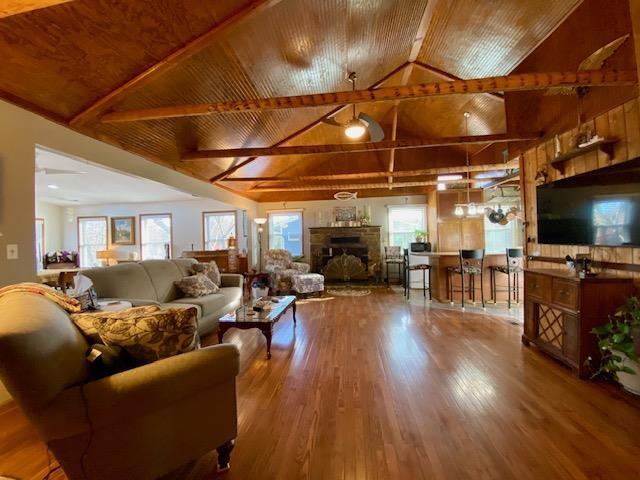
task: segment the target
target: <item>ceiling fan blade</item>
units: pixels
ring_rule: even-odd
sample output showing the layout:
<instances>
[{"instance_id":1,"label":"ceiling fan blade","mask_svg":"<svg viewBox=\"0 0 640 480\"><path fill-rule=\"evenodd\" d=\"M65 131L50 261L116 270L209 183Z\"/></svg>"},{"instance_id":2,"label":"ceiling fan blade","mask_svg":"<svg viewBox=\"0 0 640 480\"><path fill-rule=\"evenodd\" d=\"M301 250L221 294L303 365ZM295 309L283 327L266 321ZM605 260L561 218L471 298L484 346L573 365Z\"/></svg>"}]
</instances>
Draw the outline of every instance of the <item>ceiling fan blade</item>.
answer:
<instances>
[{"instance_id":1,"label":"ceiling fan blade","mask_svg":"<svg viewBox=\"0 0 640 480\"><path fill-rule=\"evenodd\" d=\"M330 125L342 127L345 125L341 123L337 121L336 121L334 117L327 117L322 119L322 122Z\"/></svg>"},{"instance_id":2,"label":"ceiling fan blade","mask_svg":"<svg viewBox=\"0 0 640 480\"><path fill-rule=\"evenodd\" d=\"M384 139L384 131L378 122L371 117L361 111L357 118L368 128L370 139L373 142L378 142Z\"/></svg>"},{"instance_id":3,"label":"ceiling fan blade","mask_svg":"<svg viewBox=\"0 0 640 480\"><path fill-rule=\"evenodd\" d=\"M37 170L39 173L43 173L46 175L55 175L70 174L68 175L74 174L72 175L79 174L85 174L86 172L81 171L77 171L58 169L44 168L40 168Z\"/></svg>"}]
</instances>

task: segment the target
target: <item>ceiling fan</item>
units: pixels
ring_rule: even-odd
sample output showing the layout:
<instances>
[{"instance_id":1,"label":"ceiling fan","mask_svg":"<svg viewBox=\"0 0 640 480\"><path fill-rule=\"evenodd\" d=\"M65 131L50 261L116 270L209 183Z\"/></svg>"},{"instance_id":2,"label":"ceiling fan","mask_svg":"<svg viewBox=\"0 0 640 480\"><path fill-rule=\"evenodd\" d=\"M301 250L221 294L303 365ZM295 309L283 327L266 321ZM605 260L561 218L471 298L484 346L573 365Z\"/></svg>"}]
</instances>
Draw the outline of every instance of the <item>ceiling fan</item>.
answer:
<instances>
[{"instance_id":1,"label":"ceiling fan","mask_svg":"<svg viewBox=\"0 0 640 480\"><path fill-rule=\"evenodd\" d=\"M85 174L88 172L81 171L69 170L41 167L36 164L35 173L41 173L45 175L68 175Z\"/></svg>"},{"instance_id":2,"label":"ceiling fan","mask_svg":"<svg viewBox=\"0 0 640 480\"><path fill-rule=\"evenodd\" d=\"M626 41L630 34L626 34L605 45L591 54L581 62L577 71L597 70L601 69L607 59L611 57L620 46ZM577 93L579 97L583 96L589 91L589 87L555 87L548 89L545 93L545 95L570 95Z\"/></svg>"},{"instance_id":3,"label":"ceiling fan","mask_svg":"<svg viewBox=\"0 0 640 480\"><path fill-rule=\"evenodd\" d=\"M327 124L342 127L346 136L351 139L357 139L361 137L368 131L371 142L378 142L384 139L384 131L378 122L363 112L356 115L356 105L352 104L353 112L352 119L345 123L340 123L333 117L324 118L322 121ZM352 85L353 92L356 88L356 81L357 77L355 72L351 72L348 78Z\"/></svg>"}]
</instances>

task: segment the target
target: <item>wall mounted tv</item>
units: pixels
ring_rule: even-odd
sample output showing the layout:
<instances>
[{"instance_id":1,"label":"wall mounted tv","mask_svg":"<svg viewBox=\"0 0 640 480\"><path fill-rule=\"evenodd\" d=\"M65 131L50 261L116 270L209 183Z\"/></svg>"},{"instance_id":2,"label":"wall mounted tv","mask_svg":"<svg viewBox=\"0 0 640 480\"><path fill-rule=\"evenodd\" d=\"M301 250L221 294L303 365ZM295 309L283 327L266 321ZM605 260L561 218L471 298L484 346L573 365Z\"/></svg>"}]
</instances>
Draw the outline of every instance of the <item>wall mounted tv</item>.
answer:
<instances>
[{"instance_id":1,"label":"wall mounted tv","mask_svg":"<svg viewBox=\"0 0 640 480\"><path fill-rule=\"evenodd\" d=\"M546 184L537 187L537 207L538 243L549 244L611 246L640 246L640 158Z\"/></svg>"}]
</instances>

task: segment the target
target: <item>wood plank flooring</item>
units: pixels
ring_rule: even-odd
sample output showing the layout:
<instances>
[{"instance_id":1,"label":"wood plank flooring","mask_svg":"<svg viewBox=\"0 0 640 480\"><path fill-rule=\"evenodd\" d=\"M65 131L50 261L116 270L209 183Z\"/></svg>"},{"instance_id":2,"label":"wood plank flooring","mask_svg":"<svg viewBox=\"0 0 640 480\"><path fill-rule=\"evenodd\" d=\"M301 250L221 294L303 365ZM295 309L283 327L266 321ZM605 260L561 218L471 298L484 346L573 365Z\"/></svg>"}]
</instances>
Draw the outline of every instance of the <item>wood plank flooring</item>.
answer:
<instances>
[{"instance_id":1,"label":"wood plank flooring","mask_svg":"<svg viewBox=\"0 0 640 480\"><path fill-rule=\"evenodd\" d=\"M277 326L272 345L273 360L265 360L264 341L257 331L230 331L224 339L236 343L242 351L242 371L238 379L239 434L227 480L352 479L640 479L640 403L615 387L573 378L567 369L533 349L523 347L520 342L521 327L502 317L427 308L415 301L409 306L401 296L383 288L366 297L339 297L299 302L297 328L287 313ZM46 453L16 408L0 413L0 473L22 479L41 478L46 471ZM215 453L211 453L171 477L192 480L217 478L214 473ZM51 478L65 478L60 472Z\"/></svg>"}]
</instances>

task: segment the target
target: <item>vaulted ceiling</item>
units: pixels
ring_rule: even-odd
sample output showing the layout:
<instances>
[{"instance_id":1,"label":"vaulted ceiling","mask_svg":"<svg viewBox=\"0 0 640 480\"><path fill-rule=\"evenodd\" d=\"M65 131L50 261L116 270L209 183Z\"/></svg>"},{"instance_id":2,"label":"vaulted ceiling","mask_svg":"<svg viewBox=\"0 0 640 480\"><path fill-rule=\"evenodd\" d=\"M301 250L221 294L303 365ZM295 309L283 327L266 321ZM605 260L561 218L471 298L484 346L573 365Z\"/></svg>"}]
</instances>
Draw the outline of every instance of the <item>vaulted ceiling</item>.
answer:
<instances>
[{"instance_id":1,"label":"vaulted ceiling","mask_svg":"<svg viewBox=\"0 0 640 480\"><path fill-rule=\"evenodd\" d=\"M274 191L273 177L291 179L290 185L303 183L306 176L367 173L398 172L464 165L465 145L391 151L203 159L183 162L185 153L201 150L348 143L341 129L320 121L331 113L340 121L348 121L352 110L338 105L226 113L113 123L101 121L102 114L161 107L349 91L348 72L357 71L357 89L375 88L507 75L524 63L575 16L604 5L605 0L367 0L219 0L213 1L191 0L74 0L63 2L48 1L46 8L0 17L0 97L83 132L208 182L232 189L257 200L330 198L336 190ZM522 110L511 110L510 117L518 120L507 122L509 95L477 93L360 103L356 107L380 122L388 139L433 139L466 135L463 112L470 112L468 135L506 134L535 131L522 120ZM506 144L468 145L473 164L501 162ZM433 186L401 186L406 178L398 177L394 188L364 188L360 196L421 194ZM597 46L631 30L628 22L610 18L611 29L598 32ZM568 59L564 72L578 68L570 48L551 53ZM631 44L622 53L621 67L635 67ZM347 175L350 183L387 183L387 177L357 179ZM434 180L434 174L423 173L406 179L415 182ZM608 26L606 11L598 19ZM544 60L532 66L543 69ZM346 181L337 176L333 184Z\"/></svg>"}]
</instances>

